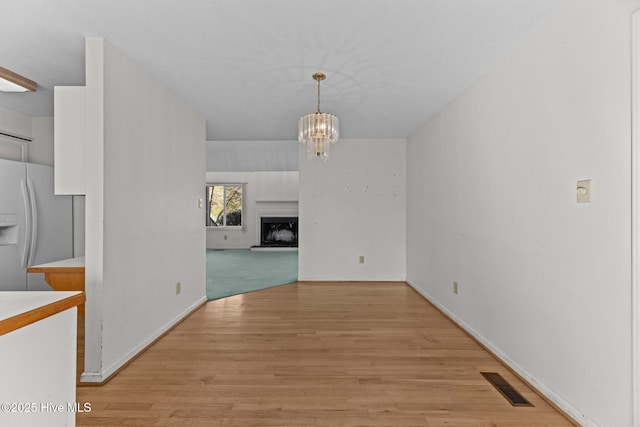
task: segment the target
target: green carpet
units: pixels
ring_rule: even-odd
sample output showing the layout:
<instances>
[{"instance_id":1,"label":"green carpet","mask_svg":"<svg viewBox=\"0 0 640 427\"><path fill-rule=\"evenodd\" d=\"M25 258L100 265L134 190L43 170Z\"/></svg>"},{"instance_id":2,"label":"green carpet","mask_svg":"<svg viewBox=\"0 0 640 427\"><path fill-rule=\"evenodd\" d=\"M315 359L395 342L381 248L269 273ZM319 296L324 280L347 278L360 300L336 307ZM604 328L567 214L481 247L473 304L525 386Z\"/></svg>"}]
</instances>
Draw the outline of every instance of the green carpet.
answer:
<instances>
[{"instance_id":1,"label":"green carpet","mask_svg":"<svg viewBox=\"0 0 640 427\"><path fill-rule=\"evenodd\" d=\"M247 249L227 249L223 250L207 249L206 256L206 293L209 300L216 299L289 283L297 281L298 273L298 251L251 251Z\"/></svg>"}]
</instances>

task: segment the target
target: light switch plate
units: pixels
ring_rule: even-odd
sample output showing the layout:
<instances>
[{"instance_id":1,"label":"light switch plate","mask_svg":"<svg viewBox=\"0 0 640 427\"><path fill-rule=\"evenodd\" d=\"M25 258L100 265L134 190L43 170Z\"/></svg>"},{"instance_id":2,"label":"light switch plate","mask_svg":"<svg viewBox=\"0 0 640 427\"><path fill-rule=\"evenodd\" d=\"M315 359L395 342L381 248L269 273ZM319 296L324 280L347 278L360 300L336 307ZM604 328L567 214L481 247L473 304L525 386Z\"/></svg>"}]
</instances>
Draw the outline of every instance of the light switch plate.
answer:
<instances>
[{"instance_id":1,"label":"light switch plate","mask_svg":"<svg viewBox=\"0 0 640 427\"><path fill-rule=\"evenodd\" d=\"M577 181L576 192L576 198L577 203L591 203L592 191L591 179L586 180L581 180Z\"/></svg>"}]
</instances>

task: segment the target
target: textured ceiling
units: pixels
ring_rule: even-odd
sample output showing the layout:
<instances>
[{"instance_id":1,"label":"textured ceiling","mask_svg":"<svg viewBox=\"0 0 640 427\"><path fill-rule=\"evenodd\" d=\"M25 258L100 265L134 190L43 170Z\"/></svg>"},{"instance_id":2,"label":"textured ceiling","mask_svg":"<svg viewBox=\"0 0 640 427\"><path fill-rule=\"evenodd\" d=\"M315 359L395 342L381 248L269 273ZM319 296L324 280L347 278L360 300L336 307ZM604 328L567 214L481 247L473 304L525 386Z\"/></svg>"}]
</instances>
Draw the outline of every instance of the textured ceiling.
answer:
<instances>
[{"instance_id":1,"label":"textured ceiling","mask_svg":"<svg viewBox=\"0 0 640 427\"><path fill-rule=\"evenodd\" d=\"M32 116L53 115L53 85L84 85L84 36L101 36L155 76L207 119L207 140L296 140L298 117L316 110L316 87L311 75L318 70L328 74L321 87L321 110L340 116L342 138L405 138L474 81L558 6L562 0L262 0L0 0L0 65L40 83L39 91L28 94L0 93L0 105Z\"/></svg>"}]
</instances>

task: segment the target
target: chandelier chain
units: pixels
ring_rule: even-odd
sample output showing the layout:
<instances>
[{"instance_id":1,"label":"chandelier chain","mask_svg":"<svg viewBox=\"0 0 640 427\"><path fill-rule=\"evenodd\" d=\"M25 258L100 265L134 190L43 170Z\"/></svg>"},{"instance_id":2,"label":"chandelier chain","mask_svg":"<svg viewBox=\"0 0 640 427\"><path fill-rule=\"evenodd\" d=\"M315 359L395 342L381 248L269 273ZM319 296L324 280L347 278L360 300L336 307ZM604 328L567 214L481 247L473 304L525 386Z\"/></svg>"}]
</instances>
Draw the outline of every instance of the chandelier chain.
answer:
<instances>
[{"instance_id":1,"label":"chandelier chain","mask_svg":"<svg viewBox=\"0 0 640 427\"><path fill-rule=\"evenodd\" d=\"M317 79L317 112L320 113L320 79Z\"/></svg>"}]
</instances>

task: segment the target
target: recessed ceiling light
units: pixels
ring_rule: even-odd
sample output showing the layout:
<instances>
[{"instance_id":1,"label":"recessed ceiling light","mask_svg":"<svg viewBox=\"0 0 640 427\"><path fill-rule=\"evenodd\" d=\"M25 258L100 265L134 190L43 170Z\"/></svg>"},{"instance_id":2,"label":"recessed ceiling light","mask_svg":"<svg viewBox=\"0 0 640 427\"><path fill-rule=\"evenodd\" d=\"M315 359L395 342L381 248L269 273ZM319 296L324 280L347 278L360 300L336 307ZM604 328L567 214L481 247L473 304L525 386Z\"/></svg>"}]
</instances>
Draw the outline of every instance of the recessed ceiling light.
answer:
<instances>
[{"instance_id":1,"label":"recessed ceiling light","mask_svg":"<svg viewBox=\"0 0 640 427\"><path fill-rule=\"evenodd\" d=\"M13 72L4 68L0 67L0 92L35 92L37 88L37 83Z\"/></svg>"}]
</instances>

